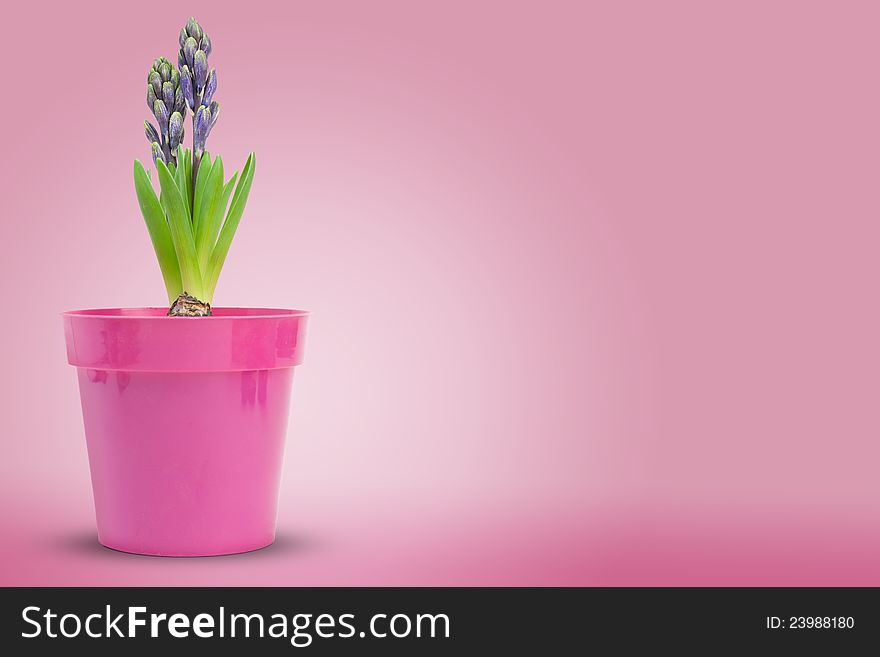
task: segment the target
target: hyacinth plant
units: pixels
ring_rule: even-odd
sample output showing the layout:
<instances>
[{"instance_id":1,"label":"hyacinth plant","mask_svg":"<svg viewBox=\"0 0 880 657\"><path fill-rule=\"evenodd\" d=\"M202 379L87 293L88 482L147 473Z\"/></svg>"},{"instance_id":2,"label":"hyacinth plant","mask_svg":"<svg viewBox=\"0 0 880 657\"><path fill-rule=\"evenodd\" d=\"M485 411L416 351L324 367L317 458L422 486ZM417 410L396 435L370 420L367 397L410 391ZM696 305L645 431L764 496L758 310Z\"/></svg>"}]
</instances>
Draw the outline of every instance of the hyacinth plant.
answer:
<instances>
[{"instance_id":1,"label":"hyacinth plant","mask_svg":"<svg viewBox=\"0 0 880 657\"><path fill-rule=\"evenodd\" d=\"M256 156L250 154L240 176L236 173L225 180L223 161L219 155L213 158L204 146L219 116L219 104L213 99L218 85L216 70L209 70L207 61L212 49L211 40L194 18L190 18L180 32L177 68L164 56L154 60L147 77L147 104L159 127L145 120L145 132L158 176L159 194L154 190L150 174L139 160L134 161L134 181L138 200L163 276L170 305L169 316L201 317L211 315L211 305L218 278L245 207L253 180ZM188 112L192 115L192 149L184 147L185 123Z\"/></svg>"}]
</instances>

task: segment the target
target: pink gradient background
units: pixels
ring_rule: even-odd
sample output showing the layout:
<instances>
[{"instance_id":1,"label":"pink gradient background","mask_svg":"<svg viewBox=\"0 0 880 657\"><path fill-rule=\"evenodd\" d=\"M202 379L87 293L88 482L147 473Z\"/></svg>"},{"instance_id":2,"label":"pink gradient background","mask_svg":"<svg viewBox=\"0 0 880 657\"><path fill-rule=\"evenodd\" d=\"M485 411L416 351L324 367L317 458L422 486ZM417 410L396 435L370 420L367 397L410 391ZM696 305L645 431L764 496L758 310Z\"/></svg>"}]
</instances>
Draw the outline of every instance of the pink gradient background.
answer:
<instances>
[{"instance_id":1,"label":"pink gradient background","mask_svg":"<svg viewBox=\"0 0 880 657\"><path fill-rule=\"evenodd\" d=\"M429 585L880 585L880 345L878 180L880 176L880 6L862 2L230 3L212 0L169 12L154 4L24 3L5 10L3 137L0 290L7 312L0 344L0 584ZM251 148L259 155L253 194L218 287L217 304L298 307L314 311L305 362L296 375L276 546L252 555L195 560L166 560L113 553L97 546L75 372L66 363L59 311L73 308L162 304L165 293L131 186L131 159L149 159L140 124L147 115L142 89L147 65L158 54L171 55L186 11L197 16L212 36L223 112L209 146L238 169Z\"/></svg>"}]
</instances>

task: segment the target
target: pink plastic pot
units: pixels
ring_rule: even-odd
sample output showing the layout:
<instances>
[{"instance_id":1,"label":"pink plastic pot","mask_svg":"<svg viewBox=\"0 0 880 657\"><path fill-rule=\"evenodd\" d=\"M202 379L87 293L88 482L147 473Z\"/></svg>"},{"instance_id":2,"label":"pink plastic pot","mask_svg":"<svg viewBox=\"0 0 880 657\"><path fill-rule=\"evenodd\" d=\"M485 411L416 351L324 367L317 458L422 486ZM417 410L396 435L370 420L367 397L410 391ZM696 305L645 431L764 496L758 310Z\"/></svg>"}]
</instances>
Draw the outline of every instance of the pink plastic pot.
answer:
<instances>
[{"instance_id":1,"label":"pink plastic pot","mask_svg":"<svg viewBox=\"0 0 880 657\"><path fill-rule=\"evenodd\" d=\"M276 309L216 308L209 318L169 318L161 308L77 310L63 314L69 363L77 367L100 543L113 549L140 554L175 556L201 556L239 553L264 547L274 542L276 513L293 369L302 359L308 312Z\"/></svg>"}]
</instances>

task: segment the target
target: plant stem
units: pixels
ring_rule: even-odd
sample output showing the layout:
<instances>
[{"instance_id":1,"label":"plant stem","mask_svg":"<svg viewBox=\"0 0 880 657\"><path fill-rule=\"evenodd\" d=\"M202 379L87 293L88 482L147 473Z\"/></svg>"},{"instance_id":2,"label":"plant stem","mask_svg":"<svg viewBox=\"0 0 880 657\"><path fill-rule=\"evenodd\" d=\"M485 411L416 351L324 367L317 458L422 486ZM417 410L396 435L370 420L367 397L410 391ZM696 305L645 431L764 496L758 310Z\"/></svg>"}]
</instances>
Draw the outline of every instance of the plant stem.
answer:
<instances>
[{"instance_id":1,"label":"plant stem","mask_svg":"<svg viewBox=\"0 0 880 657\"><path fill-rule=\"evenodd\" d=\"M192 182L193 190L195 190L200 161L201 159L201 154L196 155L195 142L196 112L200 105L201 99L195 89L193 89L193 98L194 102L192 114L192 127L193 149ZM194 218L194 196L193 198L193 207L190 208L191 214Z\"/></svg>"},{"instance_id":2,"label":"plant stem","mask_svg":"<svg viewBox=\"0 0 880 657\"><path fill-rule=\"evenodd\" d=\"M163 151L165 155L167 163L171 164L172 163L176 164L176 160L173 155L170 148L170 137L163 137Z\"/></svg>"}]
</instances>

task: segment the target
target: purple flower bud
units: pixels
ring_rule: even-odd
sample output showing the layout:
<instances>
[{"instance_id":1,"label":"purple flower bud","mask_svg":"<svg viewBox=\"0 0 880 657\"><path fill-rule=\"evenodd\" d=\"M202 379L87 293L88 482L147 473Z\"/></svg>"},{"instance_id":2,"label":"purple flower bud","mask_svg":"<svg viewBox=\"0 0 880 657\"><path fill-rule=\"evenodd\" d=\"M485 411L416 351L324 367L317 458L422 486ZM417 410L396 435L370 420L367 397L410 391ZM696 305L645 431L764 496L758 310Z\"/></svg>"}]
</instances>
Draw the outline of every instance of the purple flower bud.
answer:
<instances>
[{"instance_id":1,"label":"purple flower bud","mask_svg":"<svg viewBox=\"0 0 880 657\"><path fill-rule=\"evenodd\" d=\"M181 48L178 52L178 67L179 69L183 69L183 67L187 65L187 63L184 52Z\"/></svg>"},{"instance_id":2,"label":"purple flower bud","mask_svg":"<svg viewBox=\"0 0 880 657\"><path fill-rule=\"evenodd\" d=\"M199 106L196 112L193 139L193 148L197 156L201 156L204 149L210 127L211 113L209 109L203 106Z\"/></svg>"},{"instance_id":3,"label":"purple flower bud","mask_svg":"<svg viewBox=\"0 0 880 657\"><path fill-rule=\"evenodd\" d=\"M148 121L144 121L145 134L149 143L156 142L160 142L160 136L156 128Z\"/></svg>"},{"instance_id":4,"label":"purple flower bud","mask_svg":"<svg viewBox=\"0 0 880 657\"><path fill-rule=\"evenodd\" d=\"M210 39L207 34L203 34L202 38L201 38L199 47L206 53L207 56L211 54L212 45Z\"/></svg>"},{"instance_id":5,"label":"purple flower bud","mask_svg":"<svg viewBox=\"0 0 880 657\"><path fill-rule=\"evenodd\" d=\"M191 110L195 111L193 92L192 79L188 66L184 65L181 70L180 88L187 103Z\"/></svg>"},{"instance_id":6,"label":"purple flower bud","mask_svg":"<svg viewBox=\"0 0 880 657\"><path fill-rule=\"evenodd\" d=\"M156 100L154 105L153 112L157 120L161 134L164 138L167 135L169 116L166 106L162 100Z\"/></svg>"},{"instance_id":7,"label":"purple flower bud","mask_svg":"<svg viewBox=\"0 0 880 657\"><path fill-rule=\"evenodd\" d=\"M157 97L153 88L149 83L147 89L147 103L148 107L152 112Z\"/></svg>"},{"instance_id":8,"label":"purple flower bud","mask_svg":"<svg viewBox=\"0 0 880 657\"><path fill-rule=\"evenodd\" d=\"M175 93L174 85L171 81L163 82L162 95L162 99L164 103L167 108L173 108L175 99Z\"/></svg>"},{"instance_id":9,"label":"purple flower bud","mask_svg":"<svg viewBox=\"0 0 880 657\"><path fill-rule=\"evenodd\" d=\"M162 81L161 77L159 73L155 71L151 71L149 78L149 82L153 89L153 90L157 97L161 97L162 93Z\"/></svg>"},{"instance_id":10,"label":"purple flower bud","mask_svg":"<svg viewBox=\"0 0 880 657\"><path fill-rule=\"evenodd\" d=\"M160 75L163 82L171 80L171 73L172 69L170 64L166 61L160 65L159 70Z\"/></svg>"},{"instance_id":11,"label":"purple flower bud","mask_svg":"<svg viewBox=\"0 0 880 657\"><path fill-rule=\"evenodd\" d=\"M182 28L179 35L179 45L182 49L184 45L188 36L186 29L187 28Z\"/></svg>"},{"instance_id":12,"label":"purple flower bud","mask_svg":"<svg viewBox=\"0 0 880 657\"><path fill-rule=\"evenodd\" d=\"M194 129L201 136L204 132L205 136L210 125L211 113L210 109L208 107L200 106L197 111Z\"/></svg>"},{"instance_id":13,"label":"purple flower bud","mask_svg":"<svg viewBox=\"0 0 880 657\"><path fill-rule=\"evenodd\" d=\"M209 135L219 116L219 104L215 101L210 104L209 109L211 118L208 129L208 133Z\"/></svg>"},{"instance_id":14,"label":"purple flower bud","mask_svg":"<svg viewBox=\"0 0 880 657\"><path fill-rule=\"evenodd\" d=\"M216 69L212 69L208 77L205 86L205 90L201 102L202 105L207 106L210 104L217 87L217 80Z\"/></svg>"},{"instance_id":15,"label":"purple flower bud","mask_svg":"<svg viewBox=\"0 0 880 657\"><path fill-rule=\"evenodd\" d=\"M207 77L208 71L206 54L201 50L197 50L194 55L193 70L193 75L194 89L200 92L204 87Z\"/></svg>"},{"instance_id":16,"label":"purple flower bud","mask_svg":"<svg viewBox=\"0 0 880 657\"><path fill-rule=\"evenodd\" d=\"M166 161L164 154L160 145L158 142L152 142L151 147L151 153L154 164L157 166L157 160Z\"/></svg>"},{"instance_id":17,"label":"purple flower bud","mask_svg":"<svg viewBox=\"0 0 880 657\"><path fill-rule=\"evenodd\" d=\"M185 99L183 93L182 89L178 87L175 93L174 111L181 113L181 115L185 115L187 107Z\"/></svg>"},{"instance_id":18,"label":"purple flower bud","mask_svg":"<svg viewBox=\"0 0 880 657\"><path fill-rule=\"evenodd\" d=\"M198 49L198 45L196 39L192 37L188 37L183 47L183 50L186 62L191 68L194 64L194 56Z\"/></svg>"},{"instance_id":19,"label":"purple flower bud","mask_svg":"<svg viewBox=\"0 0 880 657\"><path fill-rule=\"evenodd\" d=\"M183 118L180 112L174 112L169 119L169 136L170 146L172 150L177 148L182 139L183 133Z\"/></svg>"},{"instance_id":20,"label":"purple flower bud","mask_svg":"<svg viewBox=\"0 0 880 657\"><path fill-rule=\"evenodd\" d=\"M191 16L187 21L185 29L189 35L196 38L197 40L200 39L203 33L201 28L197 21Z\"/></svg>"}]
</instances>

